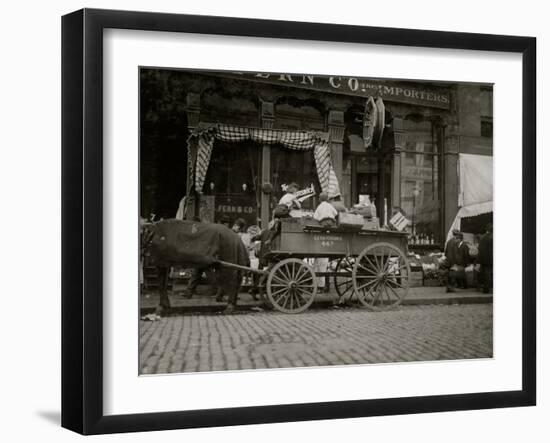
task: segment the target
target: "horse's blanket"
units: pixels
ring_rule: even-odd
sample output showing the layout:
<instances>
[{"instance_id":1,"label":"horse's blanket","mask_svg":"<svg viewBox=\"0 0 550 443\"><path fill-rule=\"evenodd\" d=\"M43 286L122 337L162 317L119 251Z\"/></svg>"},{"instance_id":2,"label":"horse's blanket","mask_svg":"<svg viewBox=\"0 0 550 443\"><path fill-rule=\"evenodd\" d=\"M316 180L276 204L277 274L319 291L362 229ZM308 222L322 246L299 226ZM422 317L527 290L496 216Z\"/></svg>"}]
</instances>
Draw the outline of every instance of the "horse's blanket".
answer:
<instances>
[{"instance_id":1,"label":"horse's blanket","mask_svg":"<svg viewBox=\"0 0 550 443\"><path fill-rule=\"evenodd\" d=\"M244 266L249 266L249 253L238 235L224 225L183 220L170 219L155 223L152 227L153 235L148 246L149 254L154 264L158 266L165 266L178 265L202 268L210 266L220 260Z\"/></svg>"}]
</instances>

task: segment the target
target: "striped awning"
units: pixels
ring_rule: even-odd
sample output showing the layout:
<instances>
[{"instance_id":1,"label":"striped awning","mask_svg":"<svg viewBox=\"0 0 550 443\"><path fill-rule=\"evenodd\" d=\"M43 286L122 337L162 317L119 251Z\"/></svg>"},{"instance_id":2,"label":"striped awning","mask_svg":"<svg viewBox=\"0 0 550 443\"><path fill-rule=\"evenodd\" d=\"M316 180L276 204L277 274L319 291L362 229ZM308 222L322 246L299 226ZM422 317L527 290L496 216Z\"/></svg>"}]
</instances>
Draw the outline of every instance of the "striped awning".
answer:
<instances>
[{"instance_id":1,"label":"striped awning","mask_svg":"<svg viewBox=\"0 0 550 443\"><path fill-rule=\"evenodd\" d=\"M217 124L201 127L193 131L188 139L189 158L190 164L190 174L194 174L195 190L200 193L202 191L212 152L215 139L228 142L239 142L249 140L265 145L280 144L286 148L297 150L313 150L319 182L323 191L328 193L329 197L340 195L340 191L337 177L331 163L328 134L310 131L295 131L241 127ZM197 146L197 154L195 164L192 164L191 148L195 142Z\"/></svg>"}]
</instances>

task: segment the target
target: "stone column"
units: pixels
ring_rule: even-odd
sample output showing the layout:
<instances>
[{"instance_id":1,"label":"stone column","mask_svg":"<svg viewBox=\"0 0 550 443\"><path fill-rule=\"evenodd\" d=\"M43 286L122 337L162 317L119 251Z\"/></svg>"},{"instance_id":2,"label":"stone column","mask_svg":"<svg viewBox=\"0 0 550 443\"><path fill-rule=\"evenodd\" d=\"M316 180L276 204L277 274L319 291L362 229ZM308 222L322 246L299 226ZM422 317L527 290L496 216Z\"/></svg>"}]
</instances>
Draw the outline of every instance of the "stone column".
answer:
<instances>
[{"instance_id":1,"label":"stone column","mask_svg":"<svg viewBox=\"0 0 550 443\"><path fill-rule=\"evenodd\" d=\"M392 176L391 191L391 201L388 202L388 221L391 217L393 207L401 207L401 152L405 147L405 134L403 128L403 122L402 118L394 117L393 120L394 147L391 160L392 162Z\"/></svg>"},{"instance_id":2,"label":"stone column","mask_svg":"<svg viewBox=\"0 0 550 443\"><path fill-rule=\"evenodd\" d=\"M272 129L274 121L274 102L261 101L260 116L261 127L264 129ZM270 145L263 145L262 150L262 173L260 183L261 188L262 184L267 182L271 183L271 150ZM268 226L270 215L270 204L271 194L266 194L262 191L261 196L261 215L260 213L262 227L264 230Z\"/></svg>"},{"instance_id":3,"label":"stone column","mask_svg":"<svg viewBox=\"0 0 550 443\"><path fill-rule=\"evenodd\" d=\"M345 196L349 194L349 186L347 186L343 179L343 172L344 168L343 161L344 124L344 112L339 110L330 110L328 116L328 130L330 137L331 162L339 182L342 200L345 200Z\"/></svg>"},{"instance_id":4,"label":"stone column","mask_svg":"<svg viewBox=\"0 0 550 443\"><path fill-rule=\"evenodd\" d=\"M444 193L444 208L443 212L444 216L443 224L442 241L444 243L448 232L455 218L459 208L458 203L459 187L458 164L458 156L460 149L460 138L454 125L450 125L445 128L443 152L444 154L443 164L444 168L443 179Z\"/></svg>"},{"instance_id":5,"label":"stone column","mask_svg":"<svg viewBox=\"0 0 550 443\"><path fill-rule=\"evenodd\" d=\"M200 105L200 95L195 93L188 93L186 97L186 110L188 125L189 134L199 125L201 108ZM189 194L189 190L193 188L192 171L188 166L190 164L194 167L196 159L197 150L195 145L188 154L188 165L184 166L188 168L187 175L187 194ZM191 198L189 204L191 209L187 213L187 217L190 219L194 215L199 215L199 205L195 204L197 195L195 193ZM187 149L186 145L183 149Z\"/></svg>"}]
</instances>

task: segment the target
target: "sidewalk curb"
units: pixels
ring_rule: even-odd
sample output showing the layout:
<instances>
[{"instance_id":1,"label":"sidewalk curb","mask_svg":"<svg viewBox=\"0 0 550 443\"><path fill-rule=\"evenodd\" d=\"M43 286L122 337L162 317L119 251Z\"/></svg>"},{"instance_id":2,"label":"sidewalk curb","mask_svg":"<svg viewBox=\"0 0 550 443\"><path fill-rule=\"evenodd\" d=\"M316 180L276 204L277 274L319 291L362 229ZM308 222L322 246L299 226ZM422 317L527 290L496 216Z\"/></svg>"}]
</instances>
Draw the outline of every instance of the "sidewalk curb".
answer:
<instances>
[{"instance_id":1,"label":"sidewalk curb","mask_svg":"<svg viewBox=\"0 0 550 443\"><path fill-rule=\"evenodd\" d=\"M402 302L400 306L437 305L481 304L493 303L493 295L464 295L462 296L449 296L434 298L407 298ZM175 306L170 309L170 315L201 313L220 313L226 308L226 303L211 303L198 305ZM264 313L272 311L264 308L262 302L247 302L237 305L237 311L252 311L252 308L262 308ZM331 309L334 305L332 301L321 300L313 303L308 310L323 309ZM143 316L155 312L156 307L152 306L140 307L140 315ZM339 309L349 309L345 304ZM362 305L355 305L356 306L360 307Z\"/></svg>"}]
</instances>

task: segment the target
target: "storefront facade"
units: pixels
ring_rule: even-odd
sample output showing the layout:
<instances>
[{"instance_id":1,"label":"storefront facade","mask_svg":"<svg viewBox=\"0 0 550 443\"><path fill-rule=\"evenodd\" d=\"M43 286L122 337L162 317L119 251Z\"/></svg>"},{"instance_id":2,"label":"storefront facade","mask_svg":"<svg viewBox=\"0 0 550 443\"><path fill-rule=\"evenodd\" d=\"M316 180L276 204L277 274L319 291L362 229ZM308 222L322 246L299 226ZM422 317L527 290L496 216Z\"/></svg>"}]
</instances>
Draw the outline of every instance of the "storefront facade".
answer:
<instances>
[{"instance_id":1,"label":"storefront facade","mask_svg":"<svg viewBox=\"0 0 550 443\"><path fill-rule=\"evenodd\" d=\"M222 124L233 127L272 129L295 135L304 131L325 137L329 145L331 165L337 178L342 201L349 208L366 195L376 204L380 218L399 210L411 220L414 234L434 243L442 244L458 210L459 200L458 156L461 152L492 157L492 87L483 85L393 81L289 74L237 73L167 71L166 76L176 76L179 92L177 99L183 101L188 135L210 125ZM302 190L313 188L318 195L321 186L317 160L310 150L290 149L281 144L269 144L251 140L231 141L215 140L200 197L194 192L193 174L186 170L187 188L181 191L194 199L192 214L214 222L225 214L231 219L244 218L247 224L266 224L271 211L287 184L295 181ZM384 131L370 147L365 148L364 137L365 103L368 97L382 98ZM187 168L192 168L196 161L197 152L190 149ZM313 210L318 202L315 196L305 201L305 209Z\"/></svg>"}]
</instances>

